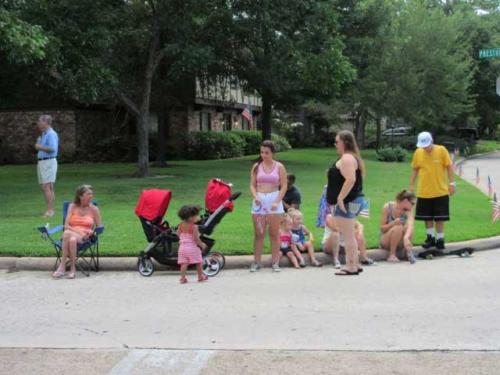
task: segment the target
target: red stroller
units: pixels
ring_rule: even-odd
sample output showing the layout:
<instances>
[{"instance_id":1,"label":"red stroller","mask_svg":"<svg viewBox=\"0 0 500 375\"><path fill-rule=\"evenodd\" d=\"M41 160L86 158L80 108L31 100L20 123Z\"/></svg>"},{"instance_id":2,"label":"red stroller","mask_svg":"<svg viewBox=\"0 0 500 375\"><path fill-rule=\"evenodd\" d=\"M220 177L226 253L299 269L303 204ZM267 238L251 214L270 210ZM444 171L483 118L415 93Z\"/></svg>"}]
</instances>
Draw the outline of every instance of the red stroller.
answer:
<instances>
[{"instance_id":1,"label":"red stroller","mask_svg":"<svg viewBox=\"0 0 500 375\"><path fill-rule=\"evenodd\" d=\"M177 227L173 227L164 219L172 194L170 190L150 189L142 192L136 206L135 211L141 222L146 237L149 244L139 255L137 266L138 272L144 276L151 276L155 269L152 259L163 265L177 266L177 259L179 239L176 233ZM213 179L209 181L205 198L205 212L198 226L202 241L208 246L202 251L203 259L203 273L210 277L218 274L225 264L225 258L223 253L212 251L216 240L209 238L215 227L227 213L233 210L233 201L240 196L241 192L231 193L231 185L219 179Z\"/></svg>"}]
</instances>

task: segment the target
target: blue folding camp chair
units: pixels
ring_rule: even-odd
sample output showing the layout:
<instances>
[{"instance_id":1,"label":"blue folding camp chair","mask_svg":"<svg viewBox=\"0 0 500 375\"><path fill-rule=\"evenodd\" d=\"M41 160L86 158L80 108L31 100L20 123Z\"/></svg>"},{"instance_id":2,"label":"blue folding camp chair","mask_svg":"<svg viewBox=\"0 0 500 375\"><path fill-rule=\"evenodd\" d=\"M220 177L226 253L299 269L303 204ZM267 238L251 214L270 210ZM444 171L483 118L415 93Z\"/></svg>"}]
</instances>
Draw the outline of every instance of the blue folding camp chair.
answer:
<instances>
[{"instance_id":1,"label":"blue folding camp chair","mask_svg":"<svg viewBox=\"0 0 500 375\"><path fill-rule=\"evenodd\" d=\"M89 276L91 271L99 272L99 235L103 233L105 227L101 226L96 228L95 227L94 235L90 237L90 239L82 243L78 244L76 265L77 269L87 276ZM63 231L70 202L65 201L63 205L63 225L59 225L53 228L49 228L45 226L36 228L42 233L42 238L43 238L51 243L56 253L56 261L54 267L54 271L58 267L61 261L62 249L62 239L55 239L55 234ZM98 204L93 201L94 206Z\"/></svg>"}]
</instances>

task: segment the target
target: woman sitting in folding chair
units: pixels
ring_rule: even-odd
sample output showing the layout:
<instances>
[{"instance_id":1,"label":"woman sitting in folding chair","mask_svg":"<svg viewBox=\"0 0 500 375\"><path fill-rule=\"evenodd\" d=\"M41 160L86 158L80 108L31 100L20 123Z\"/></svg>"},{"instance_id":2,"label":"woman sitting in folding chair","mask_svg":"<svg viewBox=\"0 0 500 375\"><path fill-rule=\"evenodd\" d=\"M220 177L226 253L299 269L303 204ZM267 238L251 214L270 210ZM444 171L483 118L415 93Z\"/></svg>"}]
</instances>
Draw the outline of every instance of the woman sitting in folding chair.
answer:
<instances>
[{"instance_id":1,"label":"woman sitting in folding chair","mask_svg":"<svg viewBox=\"0 0 500 375\"><path fill-rule=\"evenodd\" d=\"M62 241L62 252L61 261L58 268L52 275L55 278L61 278L65 275L68 256L70 260L70 271L66 277L70 279L75 278L76 272L77 249L79 244L89 240L94 233L95 228L102 225L100 213L98 207L92 203L93 197L93 188L89 185L83 185L77 188L74 201L69 206L64 225L64 231Z\"/></svg>"}]
</instances>

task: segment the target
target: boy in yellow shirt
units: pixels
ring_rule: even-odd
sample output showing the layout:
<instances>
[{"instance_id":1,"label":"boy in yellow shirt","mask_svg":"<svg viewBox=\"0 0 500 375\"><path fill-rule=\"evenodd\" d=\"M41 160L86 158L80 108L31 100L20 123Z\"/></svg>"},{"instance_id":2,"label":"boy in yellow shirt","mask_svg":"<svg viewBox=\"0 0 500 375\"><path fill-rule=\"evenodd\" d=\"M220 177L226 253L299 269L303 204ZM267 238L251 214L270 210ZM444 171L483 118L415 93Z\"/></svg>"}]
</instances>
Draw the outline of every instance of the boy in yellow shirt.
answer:
<instances>
[{"instance_id":1,"label":"boy in yellow shirt","mask_svg":"<svg viewBox=\"0 0 500 375\"><path fill-rule=\"evenodd\" d=\"M451 159L447 149L443 146L434 144L432 136L429 132L423 132L418 135L417 149L413 155L412 166L412 173L410 179L410 186L409 190L413 192L416 178L418 177L417 202L415 219L425 221L427 237L422 247L425 249L429 249L435 246L439 250L445 250L444 231L444 223L450 220L449 209L449 197L454 194L455 190L454 173Z\"/></svg>"}]
</instances>

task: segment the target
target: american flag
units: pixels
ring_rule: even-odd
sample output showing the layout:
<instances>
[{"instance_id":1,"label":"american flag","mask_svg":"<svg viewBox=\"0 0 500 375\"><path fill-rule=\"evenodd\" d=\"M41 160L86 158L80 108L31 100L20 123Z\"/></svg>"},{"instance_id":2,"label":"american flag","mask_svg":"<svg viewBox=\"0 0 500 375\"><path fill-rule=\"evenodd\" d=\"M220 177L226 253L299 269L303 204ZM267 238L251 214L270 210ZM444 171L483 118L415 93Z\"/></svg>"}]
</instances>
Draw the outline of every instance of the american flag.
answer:
<instances>
[{"instance_id":1,"label":"american flag","mask_svg":"<svg viewBox=\"0 0 500 375\"><path fill-rule=\"evenodd\" d=\"M476 171L476 181L475 181L477 185L480 183L480 176L479 169L477 166Z\"/></svg>"},{"instance_id":2,"label":"american flag","mask_svg":"<svg viewBox=\"0 0 500 375\"><path fill-rule=\"evenodd\" d=\"M247 119L249 123L249 127L250 129L253 128L253 119L250 107L248 104L244 109L242 113L242 116L246 119Z\"/></svg>"},{"instance_id":3,"label":"american flag","mask_svg":"<svg viewBox=\"0 0 500 375\"><path fill-rule=\"evenodd\" d=\"M370 217L370 203L369 199L366 199L364 204L363 205L362 209L359 214L360 217L363 217L369 219Z\"/></svg>"},{"instance_id":4,"label":"american flag","mask_svg":"<svg viewBox=\"0 0 500 375\"><path fill-rule=\"evenodd\" d=\"M488 196L491 197L492 197L493 193L492 180L490 175L488 175Z\"/></svg>"},{"instance_id":5,"label":"american flag","mask_svg":"<svg viewBox=\"0 0 500 375\"><path fill-rule=\"evenodd\" d=\"M495 223L500 219L500 210L499 205L497 199L496 192L493 196L492 205L492 222Z\"/></svg>"}]
</instances>

